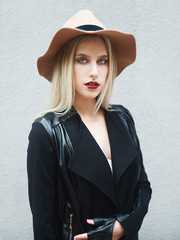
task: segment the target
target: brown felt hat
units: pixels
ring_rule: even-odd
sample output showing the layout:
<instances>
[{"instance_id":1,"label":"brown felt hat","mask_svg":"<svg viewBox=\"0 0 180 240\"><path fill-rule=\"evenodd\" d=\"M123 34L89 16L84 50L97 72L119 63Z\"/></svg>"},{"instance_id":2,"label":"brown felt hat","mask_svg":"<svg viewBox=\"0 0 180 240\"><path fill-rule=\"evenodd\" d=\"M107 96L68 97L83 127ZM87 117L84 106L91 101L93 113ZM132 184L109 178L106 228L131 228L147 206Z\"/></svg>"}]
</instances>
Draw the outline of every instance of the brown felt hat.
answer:
<instances>
[{"instance_id":1,"label":"brown felt hat","mask_svg":"<svg viewBox=\"0 0 180 240\"><path fill-rule=\"evenodd\" d=\"M48 49L45 54L39 57L37 61L37 65L40 76L41 75L50 81L51 81L53 71L57 56L61 48L66 42L75 37L85 34L100 34L108 37L110 40L115 50L117 57L117 62L118 76L126 67L134 62L136 57L136 44L134 36L131 34L126 33L114 30L110 30L106 29L104 25L93 15L91 11L87 10L80 10L68 20L60 30L58 30L52 39Z\"/></svg>"}]
</instances>

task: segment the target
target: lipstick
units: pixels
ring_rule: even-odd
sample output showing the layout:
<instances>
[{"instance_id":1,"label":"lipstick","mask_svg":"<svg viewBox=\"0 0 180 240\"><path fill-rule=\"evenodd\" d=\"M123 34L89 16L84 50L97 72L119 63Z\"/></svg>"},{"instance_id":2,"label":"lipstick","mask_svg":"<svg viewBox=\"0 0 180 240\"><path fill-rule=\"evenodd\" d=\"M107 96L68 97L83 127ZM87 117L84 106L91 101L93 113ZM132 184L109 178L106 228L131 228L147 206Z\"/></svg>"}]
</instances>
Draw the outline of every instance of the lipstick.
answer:
<instances>
[{"instance_id":1,"label":"lipstick","mask_svg":"<svg viewBox=\"0 0 180 240\"><path fill-rule=\"evenodd\" d=\"M89 89L97 89L99 86L100 85L96 82L92 81L89 82L85 84Z\"/></svg>"}]
</instances>

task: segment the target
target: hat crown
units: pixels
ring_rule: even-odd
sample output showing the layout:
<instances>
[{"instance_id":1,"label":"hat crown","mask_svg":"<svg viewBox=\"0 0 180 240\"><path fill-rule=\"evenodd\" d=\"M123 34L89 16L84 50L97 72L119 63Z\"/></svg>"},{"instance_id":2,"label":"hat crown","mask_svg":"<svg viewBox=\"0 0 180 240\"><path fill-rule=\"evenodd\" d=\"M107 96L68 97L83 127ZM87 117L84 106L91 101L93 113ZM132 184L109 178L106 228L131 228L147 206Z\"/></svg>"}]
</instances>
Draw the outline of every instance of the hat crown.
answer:
<instances>
[{"instance_id":1,"label":"hat crown","mask_svg":"<svg viewBox=\"0 0 180 240\"><path fill-rule=\"evenodd\" d=\"M63 28L74 28L84 25L95 25L100 27L104 29L106 29L104 25L93 15L91 11L87 10L81 10L79 11L74 15L64 24Z\"/></svg>"}]
</instances>

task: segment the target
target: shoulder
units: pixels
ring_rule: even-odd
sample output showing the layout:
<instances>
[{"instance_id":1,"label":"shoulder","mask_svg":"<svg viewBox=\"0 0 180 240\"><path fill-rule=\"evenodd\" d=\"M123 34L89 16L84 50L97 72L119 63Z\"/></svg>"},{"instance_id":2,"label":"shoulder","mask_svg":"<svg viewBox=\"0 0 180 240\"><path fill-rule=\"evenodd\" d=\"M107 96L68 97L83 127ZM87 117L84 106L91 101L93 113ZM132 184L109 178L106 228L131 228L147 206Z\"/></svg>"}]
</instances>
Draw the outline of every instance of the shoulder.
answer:
<instances>
[{"instance_id":1,"label":"shoulder","mask_svg":"<svg viewBox=\"0 0 180 240\"><path fill-rule=\"evenodd\" d=\"M52 141L52 129L56 129L61 123L65 122L77 113L74 109L73 107L70 111L63 115L64 114L52 112L48 112L42 116L38 118L36 118L32 124L32 128L31 133L33 130L33 133L39 136L39 135L43 136L43 134L49 135L49 136Z\"/></svg>"},{"instance_id":2,"label":"shoulder","mask_svg":"<svg viewBox=\"0 0 180 240\"><path fill-rule=\"evenodd\" d=\"M44 122L48 122L51 126L55 126L54 125L55 120L57 117L56 113L52 112L47 112L47 113L40 117L35 119L33 123L35 125L39 123L39 124L43 125Z\"/></svg>"},{"instance_id":3,"label":"shoulder","mask_svg":"<svg viewBox=\"0 0 180 240\"><path fill-rule=\"evenodd\" d=\"M52 121L54 118L54 113L50 112L49 112L44 115L35 119L32 124L32 125L29 135L29 140L32 139L47 139L48 135L48 131L48 127L50 131L52 127L52 124L50 124L54 121Z\"/></svg>"},{"instance_id":4,"label":"shoulder","mask_svg":"<svg viewBox=\"0 0 180 240\"><path fill-rule=\"evenodd\" d=\"M119 118L123 124L129 135L133 142L135 146L139 149L140 145L139 147L139 141L137 135L134 121L132 116L129 110L123 106L121 105L112 105L112 109L114 109L116 111Z\"/></svg>"},{"instance_id":5,"label":"shoulder","mask_svg":"<svg viewBox=\"0 0 180 240\"><path fill-rule=\"evenodd\" d=\"M48 133L47 132L45 128L41 122L36 121L35 120L32 124L29 134L28 139L32 141L36 141L35 140L40 142L41 141L43 140L44 141L48 139L49 139Z\"/></svg>"},{"instance_id":6,"label":"shoulder","mask_svg":"<svg viewBox=\"0 0 180 240\"><path fill-rule=\"evenodd\" d=\"M35 119L32 123L31 129L28 137L29 139L34 141L35 138L37 140L35 141L49 139L48 132L47 130L52 128L53 124L54 115L56 115L52 112L48 112L42 116Z\"/></svg>"},{"instance_id":7,"label":"shoulder","mask_svg":"<svg viewBox=\"0 0 180 240\"><path fill-rule=\"evenodd\" d=\"M129 120L133 121L133 118L131 113L127 108L122 105L116 104L112 104L109 109L110 111L114 111L117 112L120 117L124 117L122 116L129 118Z\"/></svg>"},{"instance_id":8,"label":"shoulder","mask_svg":"<svg viewBox=\"0 0 180 240\"><path fill-rule=\"evenodd\" d=\"M58 125L63 122L67 121L69 119L77 113L75 109L72 107L70 111L65 114L62 114L60 111L59 113L53 112L48 112L42 116L36 119L35 119L34 123L41 123L43 125L47 125L47 124L52 128Z\"/></svg>"}]
</instances>

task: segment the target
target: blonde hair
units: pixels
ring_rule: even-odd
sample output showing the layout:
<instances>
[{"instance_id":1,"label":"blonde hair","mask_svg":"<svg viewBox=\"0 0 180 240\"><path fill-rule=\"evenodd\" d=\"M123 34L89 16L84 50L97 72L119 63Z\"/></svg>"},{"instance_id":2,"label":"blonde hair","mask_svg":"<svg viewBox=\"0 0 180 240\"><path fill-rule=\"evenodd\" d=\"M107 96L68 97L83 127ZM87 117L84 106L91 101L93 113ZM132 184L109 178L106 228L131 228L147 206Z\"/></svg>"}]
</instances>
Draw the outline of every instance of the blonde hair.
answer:
<instances>
[{"instance_id":1,"label":"blonde hair","mask_svg":"<svg viewBox=\"0 0 180 240\"><path fill-rule=\"evenodd\" d=\"M97 37L101 38L104 42L107 49L109 61L109 68L108 75L106 80L105 85L101 93L97 97L94 112L95 110L95 114L99 109L101 107L108 110L110 106L109 101L112 91L113 84L114 80L117 75L117 63L115 53L112 47L110 40L106 36L100 35L91 35L85 34L87 35L82 35L72 39L65 44L61 49L57 57L52 77L52 88L49 103L45 111L44 111L39 115L41 116L48 112L54 112L58 114L63 115L67 113L71 108L73 104L75 96L75 89L73 77L73 68L74 58L77 48L82 41L88 38L93 38Z\"/></svg>"}]
</instances>

